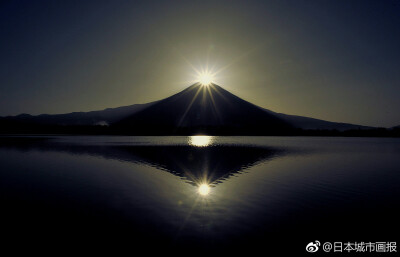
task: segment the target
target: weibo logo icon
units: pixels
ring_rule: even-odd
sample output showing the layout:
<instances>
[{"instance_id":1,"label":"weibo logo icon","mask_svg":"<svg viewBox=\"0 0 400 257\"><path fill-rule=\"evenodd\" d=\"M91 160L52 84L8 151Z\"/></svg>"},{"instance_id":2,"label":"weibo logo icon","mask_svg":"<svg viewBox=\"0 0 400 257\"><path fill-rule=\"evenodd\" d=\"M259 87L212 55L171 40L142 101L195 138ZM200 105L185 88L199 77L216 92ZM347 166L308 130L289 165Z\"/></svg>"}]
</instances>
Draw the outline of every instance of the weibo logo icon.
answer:
<instances>
[{"instance_id":1,"label":"weibo logo icon","mask_svg":"<svg viewBox=\"0 0 400 257\"><path fill-rule=\"evenodd\" d=\"M307 252L313 253L318 251L320 244L320 242L319 241L315 241L315 243L313 242L309 242L311 243L307 244L306 248Z\"/></svg>"}]
</instances>

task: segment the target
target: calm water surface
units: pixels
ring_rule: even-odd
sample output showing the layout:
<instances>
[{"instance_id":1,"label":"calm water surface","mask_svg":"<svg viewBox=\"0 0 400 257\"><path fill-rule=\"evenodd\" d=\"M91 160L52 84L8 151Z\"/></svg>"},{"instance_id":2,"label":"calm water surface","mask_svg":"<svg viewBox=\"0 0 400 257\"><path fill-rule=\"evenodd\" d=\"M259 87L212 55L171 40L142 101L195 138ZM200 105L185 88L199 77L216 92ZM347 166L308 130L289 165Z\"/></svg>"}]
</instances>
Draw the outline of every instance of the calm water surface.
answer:
<instances>
[{"instance_id":1,"label":"calm water surface","mask_svg":"<svg viewBox=\"0 0 400 257\"><path fill-rule=\"evenodd\" d=\"M18 250L99 252L107 250L120 251L132 255L143 249L149 252L160 250L190 254L199 252L226 254L242 252L251 256L257 253L273 253L277 256L288 252L300 255L305 253L305 246L312 241L395 241L399 243L400 189L400 140L387 138L326 138L304 137L177 137L64 136L27 136L23 137L0 137L0 184L2 245Z\"/></svg>"}]
</instances>

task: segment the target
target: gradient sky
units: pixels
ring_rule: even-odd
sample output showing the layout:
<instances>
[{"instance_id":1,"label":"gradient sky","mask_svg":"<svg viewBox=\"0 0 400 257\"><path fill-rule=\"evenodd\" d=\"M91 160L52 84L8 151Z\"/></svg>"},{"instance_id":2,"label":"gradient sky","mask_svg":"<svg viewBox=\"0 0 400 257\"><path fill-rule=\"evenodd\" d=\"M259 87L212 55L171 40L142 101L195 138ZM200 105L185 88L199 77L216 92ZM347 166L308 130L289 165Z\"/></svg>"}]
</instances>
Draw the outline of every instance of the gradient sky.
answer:
<instances>
[{"instance_id":1,"label":"gradient sky","mask_svg":"<svg viewBox=\"0 0 400 257\"><path fill-rule=\"evenodd\" d=\"M203 69L207 66L214 71L220 70L215 79L216 83L242 98L273 111L357 124L388 127L400 125L400 1L395 0L357 1L349 0L322 1L142 1L10 1L0 2L0 115L55 113L96 110L158 100L169 96L185 88L195 81L195 69Z\"/></svg>"}]
</instances>

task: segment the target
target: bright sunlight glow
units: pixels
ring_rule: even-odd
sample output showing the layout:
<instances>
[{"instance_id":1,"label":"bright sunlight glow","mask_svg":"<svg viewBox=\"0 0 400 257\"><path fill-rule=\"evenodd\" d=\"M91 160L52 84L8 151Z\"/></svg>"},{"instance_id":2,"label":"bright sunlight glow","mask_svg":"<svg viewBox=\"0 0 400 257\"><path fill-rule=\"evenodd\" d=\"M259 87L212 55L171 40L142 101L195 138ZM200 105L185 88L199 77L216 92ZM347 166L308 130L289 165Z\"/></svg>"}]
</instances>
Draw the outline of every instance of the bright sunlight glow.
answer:
<instances>
[{"instance_id":1,"label":"bright sunlight glow","mask_svg":"<svg viewBox=\"0 0 400 257\"><path fill-rule=\"evenodd\" d=\"M208 72L202 72L201 74L200 72L198 79L199 81L202 85L206 86L210 85L213 81L214 79L213 74L212 74Z\"/></svg>"},{"instance_id":2,"label":"bright sunlight glow","mask_svg":"<svg viewBox=\"0 0 400 257\"><path fill-rule=\"evenodd\" d=\"M201 184L198 189L198 191L200 195L205 196L209 194L210 190L210 186L209 186L206 184Z\"/></svg>"},{"instance_id":3,"label":"bright sunlight glow","mask_svg":"<svg viewBox=\"0 0 400 257\"><path fill-rule=\"evenodd\" d=\"M199 147L205 147L211 145L213 142L213 137L211 136L190 136L189 139L189 145Z\"/></svg>"}]
</instances>

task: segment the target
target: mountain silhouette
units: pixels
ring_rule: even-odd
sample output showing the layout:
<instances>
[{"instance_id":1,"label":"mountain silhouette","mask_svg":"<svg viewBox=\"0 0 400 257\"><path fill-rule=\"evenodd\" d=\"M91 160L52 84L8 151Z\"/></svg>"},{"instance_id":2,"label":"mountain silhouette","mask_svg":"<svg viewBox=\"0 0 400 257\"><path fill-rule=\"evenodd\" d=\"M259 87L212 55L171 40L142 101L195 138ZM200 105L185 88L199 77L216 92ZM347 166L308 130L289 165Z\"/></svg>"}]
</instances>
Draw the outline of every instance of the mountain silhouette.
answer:
<instances>
[{"instance_id":1,"label":"mountain silhouette","mask_svg":"<svg viewBox=\"0 0 400 257\"><path fill-rule=\"evenodd\" d=\"M306 117L279 113L259 107L236 96L219 86L214 84L205 87L197 83L170 97L154 102L143 104L137 104L88 112L77 112L51 115L47 114L36 115L22 114L15 116L0 117L0 133L64 133L113 134L150 135L184 135L197 134L234 135L280 135L295 134L292 129L309 130L335 130L339 131L352 130L356 131L375 129L370 127L345 123L332 122Z\"/></svg>"},{"instance_id":2,"label":"mountain silhouette","mask_svg":"<svg viewBox=\"0 0 400 257\"><path fill-rule=\"evenodd\" d=\"M259 107L252 104L234 95L217 85L213 84L206 86L196 83L188 88L172 96L162 100L145 109L119 121L115 125L120 131L141 134L146 134L150 132L153 134L190 134L197 133L228 134L247 134L280 133L290 130L292 126L276 116L268 113Z\"/></svg>"}]
</instances>

